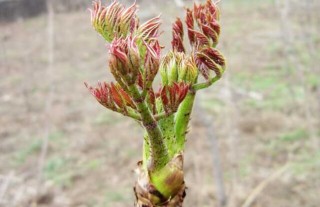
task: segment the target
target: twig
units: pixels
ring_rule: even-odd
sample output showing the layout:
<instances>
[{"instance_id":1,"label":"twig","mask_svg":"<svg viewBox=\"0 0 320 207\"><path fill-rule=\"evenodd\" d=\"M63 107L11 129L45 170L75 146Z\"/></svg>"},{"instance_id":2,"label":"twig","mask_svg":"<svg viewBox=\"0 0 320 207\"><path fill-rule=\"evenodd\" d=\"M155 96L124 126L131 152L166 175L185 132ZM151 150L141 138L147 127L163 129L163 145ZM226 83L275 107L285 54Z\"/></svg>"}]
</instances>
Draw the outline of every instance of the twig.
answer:
<instances>
[{"instance_id":1,"label":"twig","mask_svg":"<svg viewBox=\"0 0 320 207\"><path fill-rule=\"evenodd\" d=\"M318 63L316 62L318 59L318 55L317 50L315 47L315 42L312 37L313 36L312 32L313 26L311 25L315 25L317 24L313 24L312 8L316 6L314 2L312 1L305 1L307 2L303 2L303 10L308 11L302 20L301 24L302 30L301 30L303 35L306 49L309 51L309 56L312 61L310 66L309 71L310 72L316 76L318 75L317 70ZM311 118L314 117L319 117L320 114L315 111L311 104L304 104L304 108L308 123L308 128L311 138L313 141L313 143L315 151L319 150L320 144L319 139L318 139L316 127L314 127ZM304 86L306 99L306 103L311 103L313 94L312 93L305 74L303 74L301 78L302 82ZM299 67L302 67L301 63Z\"/></svg>"},{"instance_id":2,"label":"twig","mask_svg":"<svg viewBox=\"0 0 320 207\"><path fill-rule=\"evenodd\" d=\"M309 86L308 86L306 74L312 72L312 68L306 68L304 64L299 59L299 52L294 47L295 39L295 35L291 25L292 23L290 20L289 15L292 5L290 0L283 0L282 5L280 1L276 1L278 9L280 14L280 18L282 34L282 40L284 44L284 52L286 56L285 63L288 68L296 68L297 72L295 73L297 80L296 82L302 87L305 95L305 101L303 102L302 109L304 113L308 132L314 143L313 144L316 149L318 149L319 143L316 135L316 131L313 125L313 120L312 120L314 112L313 107L311 103L312 100ZM306 14L302 25L303 36L308 40L309 35L307 30L310 30L309 21L307 14ZM311 56L312 47L308 47L307 43L307 48ZM292 76L290 70L287 70L288 77ZM289 89L293 95L295 94L291 86Z\"/></svg>"},{"instance_id":3,"label":"twig","mask_svg":"<svg viewBox=\"0 0 320 207\"><path fill-rule=\"evenodd\" d=\"M214 181L217 194L218 203L218 207L225 207L227 203L227 198L225 190L223 175L223 170L221 165L221 161L217 138L216 138L213 119L206 115L206 114L203 109L200 106L196 108L198 113L200 116L204 126L206 127L207 137L207 138L211 144L211 149L213 165L213 169Z\"/></svg>"},{"instance_id":4,"label":"twig","mask_svg":"<svg viewBox=\"0 0 320 207\"><path fill-rule=\"evenodd\" d=\"M230 194L228 201L228 206L232 207L237 206L235 199L235 194L237 191L239 180L237 170L238 170L237 165L237 161L239 160L238 141L241 138L237 126L239 114L238 107L235 100L234 100L232 88L230 81L230 73L226 72L225 75L224 82L225 92L225 96L224 103L226 104L225 115L226 119L225 123L228 132L227 137L228 155L227 153L229 163L234 166L231 170L231 185L232 191Z\"/></svg>"},{"instance_id":5,"label":"twig","mask_svg":"<svg viewBox=\"0 0 320 207\"><path fill-rule=\"evenodd\" d=\"M45 133L43 137L41 151L38 162L37 188L37 195L40 195L39 194L41 183L43 179L43 170L48 151L49 140L51 124L50 121L50 111L52 107L54 87L50 80L48 80L49 86L49 91L48 96L46 100L45 111L44 116L45 114ZM54 60L54 13L52 0L47 0L47 4L48 18L47 26L48 54L48 60L47 73L47 77L51 77L51 72L53 68Z\"/></svg>"},{"instance_id":6,"label":"twig","mask_svg":"<svg viewBox=\"0 0 320 207\"><path fill-rule=\"evenodd\" d=\"M318 106L318 112L320 115L320 85L318 86L317 87L317 92ZM320 127L319 126L319 128L320 128Z\"/></svg>"},{"instance_id":7,"label":"twig","mask_svg":"<svg viewBox=\"0 0 320 207\"><path fill-rule=\"evenodd\" d=\"M263 190L273 181L279 177L289 168L289 164L285 164L285 165L276 171L270 176L259 184L249 195L242 206L243 207L250 207L252 204Z\"/></svg>"},{"instance_id":8,"label":"twig","mask_svg":"<svg viewBox=\"0 0 320 207\"><path fill-rule=\"evenodd\" d=\"M14 172L10 172L10 173L7 177L2 179L3 181L4 179L4 182L0 189L0 203L5 202L4 198L5 194L7 191L13 178L14 178Z\"/></svg>"}]
</instances>

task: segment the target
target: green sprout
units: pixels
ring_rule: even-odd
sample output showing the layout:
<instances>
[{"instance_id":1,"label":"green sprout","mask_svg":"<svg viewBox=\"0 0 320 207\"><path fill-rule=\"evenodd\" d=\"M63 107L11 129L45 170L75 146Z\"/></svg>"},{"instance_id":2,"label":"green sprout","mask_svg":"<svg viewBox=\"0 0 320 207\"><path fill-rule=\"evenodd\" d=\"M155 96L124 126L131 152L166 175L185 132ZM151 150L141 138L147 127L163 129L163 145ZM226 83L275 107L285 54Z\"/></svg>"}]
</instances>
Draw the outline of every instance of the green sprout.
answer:
<instances>
[{"instance_id":1,"label":"green sprout","mask_svg":"<svg viewBox=\"0 0 320 207\"><path fill-rule=\"evenodd\" d=\"M108 62L110 71L116 81L111 83L101 82L95 87L84 84L101 105L111 110L122 114L139 122L145 132L144 139L142 161L138 162L138 166L136 170L138 177L134 187L136 199L135 207L147 207L162 206L171 207L182 206L186 189L184 178L183 161L187 130L196 94L199 90L207 88L220 79L225 70L225 60L222 54L215 48L218 43L220 33L219 12L217 5L210 0L203 4L194 4L193 9L186 9L185 25L179 18L173 23L172 34L172 49L162 58L161 54L162 48L158 40L160 33L159 29L161 22L158 16L140 25L137 15L137 7L136 3L127 8L116 1L107 6L103 6L100 1L94 1L91 13L91 19L94 29L109 43L108 50L110 57ZM157 91L153 90L153 82L159 70L161 78L161 88ZM186 50L183 42L185 29L186 30L190 45L190 50Z\"/></svg>"}]
</instances>

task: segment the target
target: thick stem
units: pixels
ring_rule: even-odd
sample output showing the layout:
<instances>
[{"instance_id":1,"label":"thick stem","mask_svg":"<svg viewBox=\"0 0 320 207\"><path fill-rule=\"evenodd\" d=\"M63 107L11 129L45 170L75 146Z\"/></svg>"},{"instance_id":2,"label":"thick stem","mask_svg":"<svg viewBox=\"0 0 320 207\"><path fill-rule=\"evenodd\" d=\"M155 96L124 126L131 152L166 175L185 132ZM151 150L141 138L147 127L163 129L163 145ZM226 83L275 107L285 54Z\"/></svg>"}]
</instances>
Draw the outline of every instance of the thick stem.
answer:
<instances>
[{"instance_id":1,"label":"thick stem","mask_svg":"<svg viewBox=\"0 0 320 207\"><path fill-rule=\"evenodd\" d=\"M143 171L144 169L147 173L148 167L148 161L150 157L150 148L148 135L145 131L143 143Z\"/></svg>"},{"instance_id":2,"label":"thick stem","mask_svg":"<svg viewBox=\"0 0 320 207\"><path fill-rule=\"evenodd\" d=\"M177 152L176 149L175 133L174 128L174 115L170 115L169 117L163 118L162 119L158 121L158 123L163 134L163 138L168 150L169 157L170 161Z\"/></svg>"},{"instance_id":3,"label":"thick stem","mask_svg":"<svg viewBox=\"0 0 320 207\"><path fill-rule=\"evenodd\" d=\"M185 139L190 118L196 93L195 91L191 89L188 93L188 94L179 107L175 117L175 131L177 147L177 151L181 151L184 149L185 143Z\"/></svg>"},{"instance_id":4,"label":"thick stem","mask_svg":"<svg viewBox=\"0 0 320 207\"><path fill-rule=\"evenodd\" d=\"M156 171L162 168L169 160L168 152L165 144L163 138L162 133L159 127L150 110L141 95L138 89L135 85L132 85L128 87L138 110L141 116L143 126L144 126L148 135L147 137L149 138L150 156L151 159L148 168L151 171Z\"/></svg>"},{"instance_id":5,"label":"thick stem","mask_svg":"<svg viewBox=\"0 0 320 207\"><path fill-rule=\"evenodd\" d=\"M138 162L138 167L135 171L138 178L135 184L134 189L135 194L136 198L136 202L135 207L181 207L185 196L185 188L183 166L183 154L177 154L172 160L152 177L149 173L144 170L141 162Z\"/></svg>"}]
</instances>

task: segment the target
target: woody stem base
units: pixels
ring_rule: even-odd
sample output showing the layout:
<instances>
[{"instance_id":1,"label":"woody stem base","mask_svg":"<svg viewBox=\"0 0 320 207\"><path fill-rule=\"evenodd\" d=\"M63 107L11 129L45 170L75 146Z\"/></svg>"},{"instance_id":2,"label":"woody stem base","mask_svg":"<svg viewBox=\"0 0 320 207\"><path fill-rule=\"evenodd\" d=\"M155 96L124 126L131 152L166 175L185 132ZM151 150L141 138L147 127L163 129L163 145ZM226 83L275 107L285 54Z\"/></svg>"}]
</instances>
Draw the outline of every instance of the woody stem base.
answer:
<instances>
[{"instance_id":1,"label":"woody stem base","mask_svg":"<svg viewBox=\"0 0 320 207\"><path fill-rule=\"evenodd\" d=\"M154 197L161 197L156 190L152 189L149 189L149 191L141 191L141 186L135 186L134 188L136 199L135 207L181 207L183 206L183 202L186 195L186 188L184 184L181 187L180 191L172 198L163 201L158 204L153 204Z\"/></svg>"}]
</instances>

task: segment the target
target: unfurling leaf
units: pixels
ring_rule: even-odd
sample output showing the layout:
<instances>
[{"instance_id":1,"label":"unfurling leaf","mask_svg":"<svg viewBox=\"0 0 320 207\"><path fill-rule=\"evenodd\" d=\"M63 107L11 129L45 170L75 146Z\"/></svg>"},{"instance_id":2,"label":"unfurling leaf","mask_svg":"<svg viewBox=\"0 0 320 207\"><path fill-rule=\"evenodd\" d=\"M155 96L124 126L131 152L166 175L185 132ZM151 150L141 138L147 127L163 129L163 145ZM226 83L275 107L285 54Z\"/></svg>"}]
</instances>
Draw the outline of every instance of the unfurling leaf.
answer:
<instances>
[{"instance_id":1,"label":"unfurling leaf","mask_svg":"<svg viewBox=\"0 0 320 207\"><path fill-rule=\"evenodd\" d=\"M137 31L137 35L143 39L143 40L147 41L154 38L158 37L160 33L159 32L159 28L161 24L160 17L160 16L156 17L155 17L142 24L138 29Z\"/></svg>"},{"instance_id":2,"label":"unfurling leaf","mask_svg":"<svg viewBox=\"0 0 320 207\"><path fill-rule=\"evenodd\" d=\"M171 85L164 86L160 88L160 90L159 95L162 102L162 104L166 113L175 112L178 108L180 104L186 96L189 89L190 85L183 82L179 82L181 83L174 83Z\"/></svg>"},{"instance_id":3,"label":"unfurling leaf","mask_svg":"<svg viewBox=\"0 0 320 207\"><path fill-rule=\"evenodd\" d=\"M129 94L122 89L119 84L115 84L113 83L109 84L104 82L104 83L99 82L97 87L95 87L89 86L86 82L85 85L89 90L93 96L97 99L99 103L107 108L108 108L115 111L123 112L127 111L127 107L134 109L136 108Z\"/></svg>"},{"instance_id":4,"label":"unfurling leaf","mask_svg":"<svg viewBox=\"0 0 320 207\"><path fill-rule=\"evenodd\" d=\"M193 45L195 41L195 37L193 32L192 32L194 29L194 21L193 14L192 10L188 9L186 11L186 17L185 21L187 26L188 33L188 37L191 45Z\"/></svg>"},{"instance_id":5,"label":"unfurling leaf","mask_svg":"<svg viewBox=\"0 0 320 207\"><path fill-rule=\"evenodd\" d=\"M194 4L193 10L189 9L186 10L186 17L185 21L187 25L188 33L188 37L191 45L193 45L198 48L201 47L214 46L218 43L218 39L220 34L220 25L218 24L219 16L219 11L215 3L210 0L207 0L206 4ZM194 22L196 22L200 30L199 32L194 26Z\"/></svg>"},{"instance_id":6,"label":"unfurling leaf","mask_svg":"<svg viewBox=\"0 0 320 207\"><path fill-rule=\"evenodd\" d=\"M140 56L138 47L136 41L136 37L129 36L125 38L117 38L113 40L110 46L109 51L111 55L109 61L110 70L117 80L122 79L127 85L131 85L135 83L139 73L140 61Z\"/></svg>"},{"instance_id":7,"label":"unfurling leaf","mask_svg":"<svg viewBox=\"0 0 320 207\"><path fill-rule=\"evenodd\" d=\"M137 28L139 20L136 14L137 8L136 3L132 4L129 8L125 9L124 6L117 1L115 1L108 6L102 6L101 1L99 0L93 2L93 9L90 10L91 14L91 21L94 28L99 33L104 37L106 41L111 42L114 38L118 37L126 37L128 33L133 31Z\"/></svg>"},{"instance_id":8,"label":"unfurling leaf","mask_svg":"<svg viewBox=\"0 0 320 207\"><path fill-rule=\"evenodd\" d=\"M159 42L156 40L152 40L154 41L144 42L144 44L146 48L146 54L144 64L145 81L143 85L148 91L152 85L152 83L159 69L160 61L160 56L161 48Z\"/></svg>"},{"instance_id":9,"label":"unfurling leaf","mask_svg":"<svg viewBox=\"0 0 320 207\"><path fill-rule=\"evenodd\" d=\"M222 54L217 50L213 48L204 48L196 53L195 56L197 66L204 78L209 79L210 75L210 71L208 70L211 70L215 72L216 76L220 78L223 73L224 73L225 67L225 60Z\"/></svg>"},{"instance_id":10,"label":"unfurling leaf","mask_svg":"<svg viewBox=\"0 0 320 207\"><path fill-rule=\"evenodd\" d=\"M181 22L180 18L177 18L177 19L173 25L172 33L173 39L171 43L172 45L173 51L181 52L185 52L185 49L183 43L183 38L184 34L182 20Z\"/></svg>"}]
</instances>

